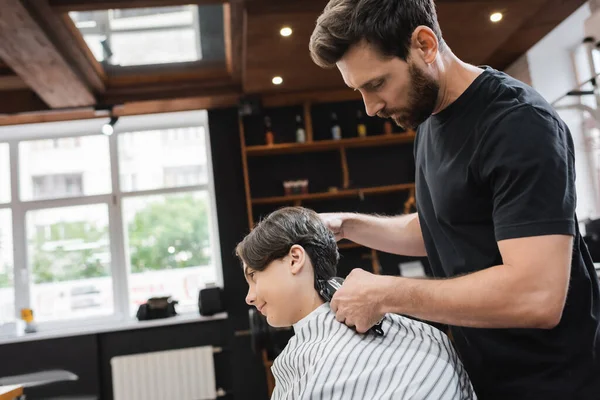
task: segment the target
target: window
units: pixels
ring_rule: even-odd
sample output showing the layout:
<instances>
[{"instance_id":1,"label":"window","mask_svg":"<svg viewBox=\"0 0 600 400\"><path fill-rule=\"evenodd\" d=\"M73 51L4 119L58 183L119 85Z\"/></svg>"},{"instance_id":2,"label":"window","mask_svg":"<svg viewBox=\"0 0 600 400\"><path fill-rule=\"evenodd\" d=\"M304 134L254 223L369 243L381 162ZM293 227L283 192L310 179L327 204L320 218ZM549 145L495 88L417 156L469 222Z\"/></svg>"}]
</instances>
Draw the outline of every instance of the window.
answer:
<instances>
[{"instance_id":1,"label":"window","mask_svg":"<svg viewBox=\"0 0 600 400\"><path fill-rule=\"evenodd\" d=\"M9 148L8 144L4 143L0 143L0 204L5 203L9 203L11 199L10 167L9 152Z\"/></svg>"},{"instance_id":2,"label":"window","mask_svg":"<svg viewBox=\"0 0 600 400\"><path fill-rule=\"evenodd\" d=\"M33 181L33 194L32 199L56 198L78 196L83 195L83 189L82 174L59 174L53 175L36 176L32 177Z\"/></svg>"},{"instance_id":3,"label":"window","mask_svg":"<svg viewBox=\"0 0 600 400\"><path fill-rule=\"evenodd\" d=\"M213 268L213 239L210 227L211 223L209 195L203 191L180 194L175 194L126 198L123 203L124 219L127 231L130 272L129 280L131 313L134 314L141 303L152 296L173 295L179 302L179 309L197 309L198 290L209 282L216 282L215 268Z\"/></svg>"},{"instance_id":4,"label":"window","mask_svg":"<svg viewBox=\"0 0 600 400\"><path fill-rule=\"evenodd\" d=\"M87 12L70 12L69 15L82 34L88 46L98 61L121 66L145 65L197 61L202 59L202 55L198 17L198 6L191 5L168 7L100 10Z\"/></svg>"},{"instance_id":5,"label":"window","mask_svg":"<svg viewBox=\"0 0 600 400\"><path fill-rule=\"evenodd\" d=\"M163 172L164 180L164 187L176 187L197 185L201 183L207 183L207 175L205 165L197 165L195 166L165 167Z\"/></svg>"},{"instance_id":6,"label":"window","mask_svg":"<svg viewBox=\"0 0 600 400\"><path fill-rule=\"evenodd\" d=\"M37 210L27 213L28 250L31 284L31 303L37 321L51 321L61 319L67 315L72 319L113 314L113 293L110 267L111 263L108 218L108 208L106 204Z\"/></svg>"},{"instance_id":7,"label":"window","mask_svg":"<svg viewBox=\"0 0 600 400\"><path fill-rule=\"evenodd\" d=\"M219 248L216 231L215 205L208 143L206 111L188 112L120 118L119 124L126 132L117 132L110 137L99 134L102 120L97 127L93 121L69 125L34 129L41 137L16 135L11 143L0 143L0 296L0 322L13 321L21 308L32 308L41 329L54 329L62 326L133 317L141 303L154 296L169 295L179 302L178 312L197 311L198 291L208 283L222 284ZM162 141L169 133L187 141L185 146L176 145L177 140ZM75 135L77 130L83 131L79 137L48 137L49 133ZM18 186L9 183L10 176L17 176ZM25 260L14 267L13 257Z\"/></svg>"},{"instance_id":8,"label":"window","mask_svg":"<svg viewBox=\"0 0 600 400\"><path fill-rule=\"evenodd\" d=\"M62 138L51 140L43 140L25 141L19 143L20 175L20 198L25 201L106 194L111 191L110 162L108 137L100 135L75 138Z\"/></svg>"},{"instance_id":9,"label":"window","mask_svg":"<svg viewBox=\"0 0 600 400\"><path fill-rule=\"evenodd\" d=\"M161 130L145 131L124 133L119 135L119 162L121 175L120 182L123 191L140 190L150 190L204 184L208 183L207 166L206 135L204 127L186 127ZM181 145L182 140L186 145Z\"/></svg>"},{"instance_id":10,"label":"window","mask_svg":"<svg viewBox=\"0 0 600 400\"><path fill-rule=\"evenodd\" d=\"M15 306L13 262L12 228L11 217L11 213L9 209L0 209L0 325L7 322L13 321L15 317Z\"/></svg>"}]
</instances>

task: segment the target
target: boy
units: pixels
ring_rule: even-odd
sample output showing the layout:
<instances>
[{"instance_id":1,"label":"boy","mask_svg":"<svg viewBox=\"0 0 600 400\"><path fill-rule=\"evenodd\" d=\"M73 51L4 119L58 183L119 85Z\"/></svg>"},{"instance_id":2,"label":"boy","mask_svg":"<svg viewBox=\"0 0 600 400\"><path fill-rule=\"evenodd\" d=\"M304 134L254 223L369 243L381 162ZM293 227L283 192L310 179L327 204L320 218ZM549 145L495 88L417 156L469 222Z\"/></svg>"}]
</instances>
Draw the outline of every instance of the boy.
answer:
<instances>
[{"instance_id":1,"label":"boy","mask_svg":"<svg viewBox=\"0 0 600 400\"><path fill-rule=\"evenodd\" d=\"M362 399L476 399L470 381L448 338L440 331L428 325L397 315L387 315L383 321L383 337L373 333L361 334L336 319L335 315L316 289L317 280L326 280L335 276L339 255L335 238L314 211L299 207L291 207L278 210L259 223L255 228L236 248L236 254L241 259L249 289L246 301L264 315L272 327L293 326L295 334L274 362L272 370L276 383L272 399L292 398L297 399L321 398Z\"/></svg>"}]
</instances>

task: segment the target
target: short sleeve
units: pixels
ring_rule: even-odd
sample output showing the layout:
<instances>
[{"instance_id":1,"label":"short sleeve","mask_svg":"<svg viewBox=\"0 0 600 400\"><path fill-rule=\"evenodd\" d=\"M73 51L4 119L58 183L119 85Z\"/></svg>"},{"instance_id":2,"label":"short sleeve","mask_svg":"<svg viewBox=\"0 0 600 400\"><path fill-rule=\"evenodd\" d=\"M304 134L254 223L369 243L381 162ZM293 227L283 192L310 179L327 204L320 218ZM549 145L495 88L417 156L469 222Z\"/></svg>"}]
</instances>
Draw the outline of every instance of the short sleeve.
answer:
<instances>
[{"instance_id":1,"label":"short sleeve","mask_svg":"<svg viewBox=\"0 0 600 400\"><path fill-rule=\"evenodd\" d=\"M506 115L487 131L479 147L478 156L479 173L484 185L489 187L493 201L493 218L496 240L555 234L575 235L575 209L576 205L574 160L572 139L567 127L547 111L528 105L521 105Z\"/></svg>"}]
</instances>

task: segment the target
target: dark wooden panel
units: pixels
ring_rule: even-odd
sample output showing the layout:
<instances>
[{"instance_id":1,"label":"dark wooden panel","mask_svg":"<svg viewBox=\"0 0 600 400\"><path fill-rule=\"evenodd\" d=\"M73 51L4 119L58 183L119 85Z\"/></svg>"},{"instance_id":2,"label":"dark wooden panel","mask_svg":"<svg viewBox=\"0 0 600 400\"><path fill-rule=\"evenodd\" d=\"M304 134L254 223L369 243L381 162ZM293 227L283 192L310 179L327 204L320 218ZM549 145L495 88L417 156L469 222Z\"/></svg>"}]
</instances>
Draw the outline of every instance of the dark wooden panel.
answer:
<instances>
[{"instance_id":1,"label":"dark wooden panel","mask_svg":"<svg viewBox=\"0 0 600 400\"><path fill-rule=\"evenodd\" d=\"M455 54L464 61L477 65L485 63L490 57L506 40L510 36L520 28L523 24L527 23L544 4L547 0L529 0L525 1L511 0L491 0L489 1L453 2L443 2L437 3L438 17L444 37ZM491 23L490 15L495 12L503 12L504 18L498 23Z\"/></svg>"},{"instance_id":2,"label":"dark wooden panel","mask_svg":"<svg viewBox=\"0 0 600 400\"><path fill-rule=\"evenodd\" d=\"M28 112L48 109L47 105L40 98L36 93L29 89L17 90L12 89L1 92L0 97L0 114L20 112ZM1 121L7 117L0 116L0 126L2 123Z\"/></svg>"},{"instance_id":3,"label":"dark wooden panel","mask_svg":"<svg viewBox=\"0 0 600 400\"><path fill-rule=\"evenodd\" d=\"M99 392L98 380L99 376L97 339L95 335L86 335L55 339L0 345L0 377L30 373L52 369L62 369L70 371L80 378L76 381L63 382L24 390L28 400L44 399L44 398L73 395L86 396L98 396Z\"/></svg>"},{"instance_id":4,"label":"dark wooden panel","mask_svg":"<svg viewBox=\"0 0 600 400\"><path fill-rule=\"evenodd\" d=\"M28 89L27 85L19 76L15 75L0 75L0 91L13 90L21 90Z\"/></svg>"},{"instance_id":5,"label":"dark wooden panel","mask_svg":"<svg viewBox=\"0 0 600 400\"><path fill-rule=\"evenodd\" d=\"M502 70L509 66L570 15L585 3L585 0L547 0L543 7L539 8L533 17L519 27L519 29L507 38L503 44L491 55L486 63L489 65Z\"/></svg>"},{"instance_id":6,"label":"dark wooden panel","mask_svg":"<svg viewBox=\"0 0 600 400\"><path fill-rule=\"evenodd\" d=\"M311 60L308 48L309 39L312 32L318 13L297 12L284 14L266 13L248 14L247 18L246 47L246 69L244 83L244 90L249 93L283 91L306 90L313 88L341 88L346 87L338 70L324 70L315 65ZM293 34L289 37L282 37L279 32L282 27L287 25L292 26ZM284 83L280 86L273 85L271 81L274 76L281 76Z\"/></svg>"},{"instance_id":7,"label":"dark wooden panel","mask_svg":"<svg viewBox=\"0 0 600 400\"><path fill-rule=\"evenodd\" d=\"M314 65L309 55L308 44L317 18L327 1L314 0L281 2L264 0L247 0L246 65L244 91L252 93L273 93L288 91L345 87L338 70L323 70ZM436 2L439 20L445 39L456 55L465 61L475 64L487 64L502 69L521 55L585 1L581 0L530 0L526 1L512 0L441 0ZM283 38L278 31L285 25L291 26L294 32L291 37ZM490 21L489 16L497 10L505 15L500 23L495 24ZM270 80L275 76L282 76L285 82L280 86L274 86Z\"/></svg>"},{"instance_id":8,"label":"dark wooden panel","mask_svg":"<svg viewBox=\"0 0 600 400\"><path fill-rule=\"evenodd\" d=\"M94 97L89 89L69 66L67 62L32 17L19 0L5 0L0 9L0 56L50 107L55 108L91 105L95 103Z\"/></svg>"}]
</instances>

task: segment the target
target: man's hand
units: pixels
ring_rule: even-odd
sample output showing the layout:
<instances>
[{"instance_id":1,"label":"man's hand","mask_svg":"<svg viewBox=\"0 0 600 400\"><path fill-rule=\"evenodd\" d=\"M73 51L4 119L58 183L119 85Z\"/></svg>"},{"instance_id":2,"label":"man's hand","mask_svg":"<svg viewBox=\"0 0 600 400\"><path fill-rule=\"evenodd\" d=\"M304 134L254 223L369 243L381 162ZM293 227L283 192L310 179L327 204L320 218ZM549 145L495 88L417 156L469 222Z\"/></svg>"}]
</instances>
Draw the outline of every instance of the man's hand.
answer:
<instances>
[{"instance_id":1,"label":"man's hand","mask_svg":"<svg viewBox=\"0 0 600 400\"><path fill-rule=\"evenodd\" d=\"M380 310L381 297L380 280L386 277L372 274L361 269L354 269L345 280L341 288L337 290L333 297L330 305L335 314L337 320L344 323L350 327L354 327L358 333L365 333L383 318L384 314Z\"/></svg>"},{"instance_id":2,"label":"man's hand","mask_svg":"<svg viewBox=\"0 0 600 400\"><path fill-rule=\"evenodd\" d=\"M336 241L339 241L344 238L343 227L343 213L320 213L319 216L325 225L334 233Z\"/></svg>"}]
</instances>

